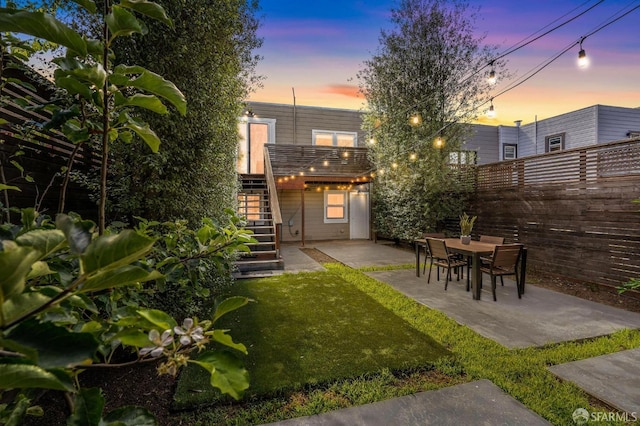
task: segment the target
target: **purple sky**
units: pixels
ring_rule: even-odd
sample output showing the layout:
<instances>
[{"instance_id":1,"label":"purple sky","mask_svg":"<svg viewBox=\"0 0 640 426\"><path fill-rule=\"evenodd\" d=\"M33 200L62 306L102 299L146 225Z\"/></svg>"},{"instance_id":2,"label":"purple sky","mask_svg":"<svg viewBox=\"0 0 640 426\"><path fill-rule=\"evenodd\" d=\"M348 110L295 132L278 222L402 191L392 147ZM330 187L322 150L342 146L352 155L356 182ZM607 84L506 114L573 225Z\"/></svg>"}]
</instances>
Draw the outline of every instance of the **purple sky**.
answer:
<instances>
[{"instance_id":1,"label":"purple sky","mask_svg":"<svg viewBox=\"0 0 640 426\"><path fill-rule=\"evenodd\" d=\"M264 58L258 67L258 73L266 77L263 88L252 94L250 100L292 104L294 87L297 104L339 108L358 109L365 106L363 98L358 98L356 74L362 67L362 62L371 57L378 47L380 30L389 27L390 9L398 5L398 1L319 0L312 2L287 2L280 0L260 0L263 24L258 35L264 38L264 46L259 52ZM481 113L479 121L488 124L510 124L519 119L526 123L597 104L640 107L640 8L588 38L582 44L592 64L586 69L579 69L576 64L579 49L577 45L524 84L493 99L497 117L489 120ZM575 15L574 9L584 10L599 1L538 0L533 2L484 0L469 2L472 7L481 6L476 23L478 35L486 34L485 43L498 45L501 52L548 25L566 14ZM498 94L516 80L598 27L620 10L640 6L640 1L605 0L581 17L515 53L508 56L508 68L515 75L511 81L499 80L494 93Z\"/></svg>"}]
</instances>

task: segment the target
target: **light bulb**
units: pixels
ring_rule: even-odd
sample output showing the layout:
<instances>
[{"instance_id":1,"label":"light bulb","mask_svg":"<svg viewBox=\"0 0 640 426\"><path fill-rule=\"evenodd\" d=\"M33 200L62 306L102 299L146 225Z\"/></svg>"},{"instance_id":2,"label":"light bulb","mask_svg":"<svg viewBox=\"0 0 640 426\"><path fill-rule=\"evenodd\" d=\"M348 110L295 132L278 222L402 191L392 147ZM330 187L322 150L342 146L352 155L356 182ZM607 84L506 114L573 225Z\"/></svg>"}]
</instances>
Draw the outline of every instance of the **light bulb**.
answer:
<instances>
[{"instance_id":1,"label":"light bulb","mask_svg":"<svg viewBox=\"0 0 640 426\"><path fill-rule=\"evenodd\" d=\"M588 58L584 49L579 50L578 59L578 66L581 68L587 68L589 65L589 58Z\"/></svg>"},{"instance_id":2,"label":"light bulb","mask_svg":"<svg viewBox=\"0 0 640 426\"><path fill-rule=\"evenodd\" d=\"M487 112L487 117L492 118L494 118L496 115L496 113L493 105L490 105L489 110Z\"/></svg>"},{"instance_id":3,"label":"light bulb","mask_svg":"<svg viewBox=\"0 0 640 426\"><path fill-rule=\"evenodd\" d=\"M492 85L496 84L497 80L495 70L491 70L489 74L488 80L487 80L490 85Z\"/></svg>"}]
</instances>

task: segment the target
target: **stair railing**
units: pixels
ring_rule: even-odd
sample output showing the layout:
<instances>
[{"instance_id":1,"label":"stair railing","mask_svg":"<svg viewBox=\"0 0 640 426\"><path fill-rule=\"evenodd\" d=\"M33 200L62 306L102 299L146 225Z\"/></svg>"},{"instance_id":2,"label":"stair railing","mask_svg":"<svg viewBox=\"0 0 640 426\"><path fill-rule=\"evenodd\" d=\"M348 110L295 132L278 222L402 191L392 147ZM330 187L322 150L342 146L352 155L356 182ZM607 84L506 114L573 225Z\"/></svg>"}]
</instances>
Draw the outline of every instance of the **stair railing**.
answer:
<instances>
[{"instance_id":1,"label":"stair railing","mask_svg":"<svg viewBox=\"0 0 640 426\"><path fill-rule=\"evenodd\" d=\"M269 201L270 206L271 206L273 222L275 230L275 239L276 257L279 258L280 254L280 246L282 223L282 217L277 194L277 190L270 159L269 149L264 149L264 168L268 191Z\"/></svg>"}]
</instances>

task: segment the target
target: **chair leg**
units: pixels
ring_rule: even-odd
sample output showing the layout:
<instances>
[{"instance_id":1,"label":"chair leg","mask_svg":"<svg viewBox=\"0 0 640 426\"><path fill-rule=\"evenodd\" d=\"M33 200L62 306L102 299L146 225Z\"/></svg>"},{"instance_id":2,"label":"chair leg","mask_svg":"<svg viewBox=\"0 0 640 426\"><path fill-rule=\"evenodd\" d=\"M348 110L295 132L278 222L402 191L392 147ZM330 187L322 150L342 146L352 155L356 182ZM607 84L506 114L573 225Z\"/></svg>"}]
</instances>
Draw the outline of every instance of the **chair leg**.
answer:
<instances>
[{"instance_id":1,"label":"chair leg","mask_svg":"<svg viewBox=\"0 0 640 426\"><path fill-rule=\"evenodd\" d=\"M521 299L522 292L521 291L520 281L517 272L515 275L517 288L518 296L519 299Z\"/></svg>"},{"instance_id":2,"label":"chair leg","mask_svg":"<svg viewBox=\"0 0 640 426\"><path fill-rule=\"evenodd\" d=\"M430 266L429 271L428 280L428 284L430 283L430 279L432 270L433 263L433 259L432 257ZM426 259L425 261L425 266L426 264ZM424 275L424 272L423 273Z\"/></svg>"},{"instance_id":3,"label":"chair leg","mask_svg":"<svg viewBox=\"0 0 640 426\"><path fill-rule=\"evenodd\" d=\"M494 301L497 301L496 294L496 276L492 275L492 289L493 297Z\"/></svg>"},{"instance_id":4,"label":"chair leg","mask_svg":"<svg viewBox=\"0 0 640 426\"><path fill-rule=\"evenodd\" d=\"M500 276L501 284L503 287L504 285L503 276L502 275Z\"/></svg>"},{"instance_id":5,"label":"chair leg","mask_svg":"<svg viewBox=\"0 0 640 426\"><path fill-rule=\"evenodd\" d=\"M447 290L448 284L449 279L451 275L451 268L448 268L445 277L445 291Z\"/></svg>"}]
</instances>

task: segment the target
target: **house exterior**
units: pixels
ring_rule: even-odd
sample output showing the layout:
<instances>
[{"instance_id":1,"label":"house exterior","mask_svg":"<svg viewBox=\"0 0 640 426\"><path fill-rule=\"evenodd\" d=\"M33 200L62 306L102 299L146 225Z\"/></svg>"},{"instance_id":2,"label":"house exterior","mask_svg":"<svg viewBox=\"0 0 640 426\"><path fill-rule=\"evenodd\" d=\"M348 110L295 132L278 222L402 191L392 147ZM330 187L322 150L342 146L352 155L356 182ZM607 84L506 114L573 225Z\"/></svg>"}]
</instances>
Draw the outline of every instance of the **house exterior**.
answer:
<instances>
[{"instance_id":1,"label":"house exterior","mask_svg":"<svg viewBox=\"0 0 640 426\"><path fill-rule=\"evenodd\" d=\"M254 102L248 102L245 115L239 119L240 141L238 163L238 172L245 175L265 173L263 157L266 151L273 174L282 221L280 241L301 241L340 239L367 239L371 238L369 184L371 179L372 167L367 157L366 134L361 128L362 121L360 112L351 110Z\"/></svg>"},{"instance_id":2,"label":"house exterior","mask_svg":"<svg viewBox=\"0 0 640 426\"><path fill-rule=\"evenodd\" d=\"M246 113L239 121L240 139L238 170L240 174L264 174L264 153L267 152L275 183L282 219L280 241L304 241L339 239L368 239L372 237L369 191L373 169L367 158L366 133L362 129L361 112L351 110L255 102L248 102ZM540 154L621 140L640 136L640 108L595 105L542 120L524 124L517 122L512 126L497 126L474 124L469 137L463 142L462 150L476 152L471 157L479 164L488 164Z\"/></svg>"},{"instance_id":3,"label":"house exterior","mask_svg":"<svg viewBox=\"0 0 640 426\"><path fill-rule=\"evenodd\" d=\"M474 133L464 145L465 149L477 151L478 164L485 164L551 152L611 142L640 136L640 108L631 108L601 105L594 105L582 109L526 124L517 123L513 126L496 126L474 125Z\"/></svg>"}]
</instances>

